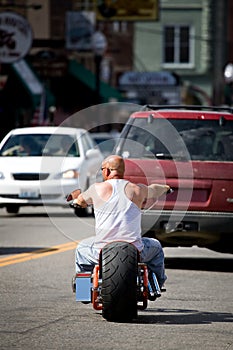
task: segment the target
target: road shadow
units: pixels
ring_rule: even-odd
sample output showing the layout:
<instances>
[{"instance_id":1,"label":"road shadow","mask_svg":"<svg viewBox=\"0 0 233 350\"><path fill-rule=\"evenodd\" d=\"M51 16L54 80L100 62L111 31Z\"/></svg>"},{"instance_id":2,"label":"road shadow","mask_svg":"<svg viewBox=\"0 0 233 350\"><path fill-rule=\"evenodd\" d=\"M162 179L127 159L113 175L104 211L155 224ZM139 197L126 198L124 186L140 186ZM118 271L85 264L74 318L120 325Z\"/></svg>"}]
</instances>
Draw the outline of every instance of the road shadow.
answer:
<instances>
[{"instance_id":1,"label":"road shadow","mask_svg":"<svg viewBox=\"0 0 233 350\"><path fill-rule=\"evenodd\" d=\"M177 309L148 309L143 311L149 315L139 315L137 320L133 323L142 324L148 324L179 325L204 324L209 324L218 322L233 323L233 313L207 312L202 312L197 310Z\"/></svg>"},{"instance_id":2,"label":"road shadow","mask_svg":"<svg viewBox=\"0 0 233 350\"><path fill-rule=\"evenodd\" d=\"M165 265L166 269L171 269L194 270L208 271L223 272L233 272L233 255L231 260L231 258L225 258L223 257L217 258L189 257L178 257L170 258L172 257L165 258Z\"/></svg>"},{"instance_id":3,"label":"road shadow","mask_svg":"<svg viewBox=\"0 0 233 350\"><path fill-rule=\"evenodd\" d=\"M66 209L61 212L27 212L20 212L16 214L3 213L0 213L0 218L4 218L5 219L7 218L13 220L11 219L26 218L48 217L55 218L67 218L65 217L72 218L80 218L84 219L89 218L93 218L93 214L92 213L88 213L83 216L77 216L72 209L70 211Z\"/></svg>"},{"instance_id":4,"label":"road shadow","mask_svg":"<svg viewBox=\"0 0 233 350\"><path fill-rule=\"evenodd\" d=\"M25 218L31 218L36 217L34 218L41 217L76 217L76 216L72 211L70 212L61 212L63 213L56 212L58 213L51 212L45 213L47 212L41 213L27 213L9 214L5 214L1 215L1 218L8 218L12 220L12 219Z\"/></svg>"},{"instance_id":5,"label":"road shadow","mask_svg":"<svg viewBox=\"0 0 233 350\"><path fill-rule=\"evenodd\" d=\"M38 254L45 251L49 251L49 252L57 250L56 248L42 247L0 247L0 256L3 255L11 255L28 253L32 253L36 251L38 251Z\"/></svg>"}]
</instances>

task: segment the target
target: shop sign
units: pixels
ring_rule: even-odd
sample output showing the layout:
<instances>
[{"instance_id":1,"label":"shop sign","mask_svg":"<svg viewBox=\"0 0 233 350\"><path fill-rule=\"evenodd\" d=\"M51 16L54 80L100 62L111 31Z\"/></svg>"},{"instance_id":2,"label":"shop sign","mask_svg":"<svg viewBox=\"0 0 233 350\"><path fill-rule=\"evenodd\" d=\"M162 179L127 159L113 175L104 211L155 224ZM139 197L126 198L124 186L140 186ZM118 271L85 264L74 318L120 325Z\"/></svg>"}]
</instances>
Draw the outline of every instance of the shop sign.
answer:
<instances>
[{"instance_id":1,"label":"shop sign","mask_svg":"<svg viewBox=\"0 0 233 350\"><path fill-rule=\"evenodd\" d=\"M7 11L0 13L0 63L12 63L17 61L22 58L27 54L30 49L32 45L33 36L31 27L27 19L16 13Z\"/></svg>"},{"instance_id":2,"label":"shop sign","mask_svg":"<svg viewBox=\"0 0 233 350\"><path fill-rule=\"evenodd\" d=\"M177 85L177 81L174 75L169 72L165 71L157 72L138 72L130 71L122 74L119 80L119 84L121 87L134 85L135 86L142 86L142 85L146 86L150 85L165 86L173 85L171 86Z\"/></svg>"},{"instance_id":3,"label":"shop sign","mask_svg":"<svg viewBox=\"0 0 233 350\"><path fill-rule=\"evenodd\" d=\"M166 71L154 72L136 72L130 71L122 74L119 79L119 90L123 93L125 93L126 99L131 100L127 97L134 94L134 101L139 104L164 104L175 105L181 103L181 91L176 77L171 73Z\"/></svg>"},{"instance_id":4,"label":"shop sign","mask_svg":"<svg viewBox=\"0 0 233 350\"><path fill-rule=\"evenodd\" d=\"M94 28L95 18L94 12L86 11L68 11L66 14L66 49L71 50L85 51L92 50L92 36L94 32Z\"/></svg>"},{"instance_id":5,"label":"shop sign","mask_svg":"<svg viewBox=\"0 0 233 350\"><path fill-rule=\"evenodd\" d=\"M112 21L159 21L159 0L133 0L129 1L121 0L116 0L112 1L106 0L95 0L96 7L95 12L96 10L96 19L99 21L105 21L103 20Z\"/></svg>"}]
</instances>

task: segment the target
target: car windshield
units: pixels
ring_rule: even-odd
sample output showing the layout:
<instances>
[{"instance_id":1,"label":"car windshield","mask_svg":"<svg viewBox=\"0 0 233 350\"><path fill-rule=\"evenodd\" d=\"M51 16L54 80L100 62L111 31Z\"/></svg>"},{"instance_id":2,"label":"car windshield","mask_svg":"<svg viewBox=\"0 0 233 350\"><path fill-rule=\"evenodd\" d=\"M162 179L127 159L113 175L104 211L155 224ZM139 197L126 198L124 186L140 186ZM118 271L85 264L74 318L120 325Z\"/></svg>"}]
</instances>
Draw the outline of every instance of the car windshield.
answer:
<instances>
[{"instance_id":1,"label":"car windshield","mask_svg":"<svg viewBox=\"0 0 233 350\"><path fill-rule=\"evenodd\" d=\"M0 152L0 156L38 156L67 157L79 157L79 148L74 136L62 134L26 134L22 135L12 135L6 142L3 146Z\"/></svg>"},{"instance_id":2,"label":"car windshield","mask_svg":"<svg viewBox=\"0 0 233 350\"><path fill-rule=\"evenodd\" d=\"M112 138L107 138L109 139L102 137L94 137L94 141L98 144L98 146L100 149L102 153L107 154L111 154L111 153L113 150L116 143L116 139Z\"/></svg>"},{"instance_id":3,"label":"car windshield","mask_svg":"<svg viewBox=\"0 0 233 350\"><path fill-rule=\"evenodd\" d=\"M131 124L127 124L122 133L120 141L117 148L117 153L129 158L152 158L163 159L186 160L229 161L233 161L233 121L224 120L222 124L217 120L202 120L172 119L158 118L152 120L145 118L134 118Z\"/></svg>"}]
</instances>

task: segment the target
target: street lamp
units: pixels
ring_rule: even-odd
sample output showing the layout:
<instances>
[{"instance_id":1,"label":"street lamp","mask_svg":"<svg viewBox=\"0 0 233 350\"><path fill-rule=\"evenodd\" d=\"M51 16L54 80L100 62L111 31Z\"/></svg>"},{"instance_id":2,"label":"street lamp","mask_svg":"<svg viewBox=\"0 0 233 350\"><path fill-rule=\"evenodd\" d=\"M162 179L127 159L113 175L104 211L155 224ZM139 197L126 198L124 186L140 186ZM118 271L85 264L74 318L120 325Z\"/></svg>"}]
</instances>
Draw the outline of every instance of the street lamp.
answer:
<instances>
[{"instance_id":1,"label":"street lamp","mask_svg":"<svg viewBox=\"0 0 233 350\"><path fill-rule=\"evenodd\" d=\"M100 86L101 66L101 62L107 46L107 42L106 38L102 32L98 31L97 31L93 34L92 39L92 48L94 53L95 61L95 94L96 104L102 103L101 102Z\"/></svg>"}]
</instances>

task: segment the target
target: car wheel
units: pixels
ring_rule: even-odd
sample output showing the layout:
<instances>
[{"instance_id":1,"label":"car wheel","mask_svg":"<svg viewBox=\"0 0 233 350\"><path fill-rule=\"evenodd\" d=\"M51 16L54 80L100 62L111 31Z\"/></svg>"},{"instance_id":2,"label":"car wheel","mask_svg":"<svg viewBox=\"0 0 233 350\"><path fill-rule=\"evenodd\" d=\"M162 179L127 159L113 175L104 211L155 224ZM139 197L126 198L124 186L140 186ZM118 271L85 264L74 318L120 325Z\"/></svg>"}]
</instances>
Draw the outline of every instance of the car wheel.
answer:
<instances>
[{"instance_id":1,"label":"car wheel","mask_svg":"<svg viewBox=\"0 0 233 350\"><path fill-rule=\"evenodd\" d=\"M17 205L13 205L14 204L10 205L7 205L6 207L6 211L10 214L17 214L19 211L19 206Z\"/></svg>"}]
</instances>

